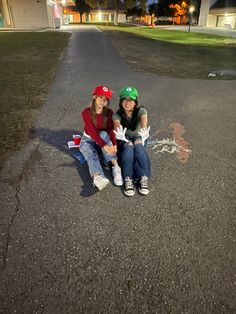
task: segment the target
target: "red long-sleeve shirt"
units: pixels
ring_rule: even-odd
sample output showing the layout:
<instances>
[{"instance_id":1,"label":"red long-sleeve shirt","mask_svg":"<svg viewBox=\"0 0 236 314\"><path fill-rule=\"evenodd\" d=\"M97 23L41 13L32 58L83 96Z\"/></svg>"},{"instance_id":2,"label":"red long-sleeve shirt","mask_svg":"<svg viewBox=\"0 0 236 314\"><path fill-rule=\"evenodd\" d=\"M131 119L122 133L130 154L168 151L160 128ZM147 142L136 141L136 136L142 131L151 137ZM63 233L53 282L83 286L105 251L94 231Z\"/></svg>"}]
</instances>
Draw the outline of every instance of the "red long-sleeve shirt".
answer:
<instances>
[{"instance_id":1,"label":"red long-sleeve shirt","mask_svg":"<svg viewBox=\"0 0 236 314\"><path fill-rule=\"evenodd\" d=\"M113 112L110 108L108 108L107 113L107 122L106 129L103 128L103 115L101 114L97 114L96 121L96 125L94 125L93 121L92 121L90 112L90 108L88 107L83 110L81 115L84 121L84 129L85 133L89 135L96 143L102 147L106 145L106 144L99 134L100 131L106 131L109 135L113 145L117 145L116 139L115 135L113 131L113 122L112 118Z\"/></svg>"}]
</instances>

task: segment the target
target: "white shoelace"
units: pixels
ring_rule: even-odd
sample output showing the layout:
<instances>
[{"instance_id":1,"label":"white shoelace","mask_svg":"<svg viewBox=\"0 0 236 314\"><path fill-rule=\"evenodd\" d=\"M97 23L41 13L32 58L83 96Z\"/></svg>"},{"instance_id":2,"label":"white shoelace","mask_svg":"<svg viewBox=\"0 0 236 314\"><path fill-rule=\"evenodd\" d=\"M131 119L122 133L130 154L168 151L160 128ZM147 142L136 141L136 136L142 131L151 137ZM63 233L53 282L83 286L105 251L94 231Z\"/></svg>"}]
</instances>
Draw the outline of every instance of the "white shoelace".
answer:
<instances>
[{"instance_id":1,"label":"white shoelace","mask_svg":"<svg viewBox=\"0 0 236 314\"><path fill-rule=\"evenodd\" d=\"M125 181L125 185L126 189L133 189L133 184L131 179L126 179Z\"/></svg>"},{"instance_id":2,"label":"white shoelace","mask_svg":"<svg viewBox=\"0 0 236 314\"><path fill-rule=\"evenodd\" d=\"M143 188L146 189L144 188L148 189L148 178L144 176L142 177L141 178L140 182L141 188Z\"/></svg>"}]
</instances>

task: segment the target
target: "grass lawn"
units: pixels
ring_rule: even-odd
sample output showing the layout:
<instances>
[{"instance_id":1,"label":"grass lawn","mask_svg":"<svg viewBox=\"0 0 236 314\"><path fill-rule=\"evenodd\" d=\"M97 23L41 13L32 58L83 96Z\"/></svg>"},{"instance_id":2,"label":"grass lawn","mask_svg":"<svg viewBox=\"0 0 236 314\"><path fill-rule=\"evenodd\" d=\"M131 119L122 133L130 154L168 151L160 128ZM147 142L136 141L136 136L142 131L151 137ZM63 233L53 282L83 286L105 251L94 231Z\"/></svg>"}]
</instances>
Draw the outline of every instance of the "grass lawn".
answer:
<instances>
[{"instance_id":1,"label":"grass lawn","mask_svg":"<svg viewBox=\"0 0 236 314\"><path fill-rule=\"evenodd\" d=\"M34 119L38 113L38 109L45 99L47 94L48 85L54 74L57 65L67 44L70 35L69 33L49 32L44 32L10 33L0 32L0 67L1 71L0 82L0 166L2 168L3 163L12 151L17 149L28 140L28 131L31 126Z\"/></svg>"},{"instance_id":2,"label":"grass lawn","mask_svg":"<svg viewBox=\"0 0 236 314\"><path fill-rule=\"evenodd\" d=\"M222 45L229 44L236 45L236 38L232 37L228 37L199 33L191 32L187 32L175 30L167 30L159 28L143 27L123 25L117 27L110 25L105 29L107 30L122 31L130 33L147 38L164 41L166 42L179 43L187 45L191 44L196 45L204 45L209 46L214 45ZM99 26L103 27L106 25L101 25Z\"/></svg>"},{"instance_id":3,"label":"grass lawn","mask_svg":"<svg viewBox=\"0 0 236 314\"><path fill-rule=\"evenodd\" d=\"M133 68L140 71L146 71L156 73L160 75L177 78L200 79L236 79L236 76L232 75L223 76L219 75L213 78L208 76L209 72L216 71L220 73L224 70L236 72L236 38L211 35L207 34L169 30L165 30L157 28L141 27L127 27L99 26L106 33L120 53Z\"/></svg>"}]
</instances>

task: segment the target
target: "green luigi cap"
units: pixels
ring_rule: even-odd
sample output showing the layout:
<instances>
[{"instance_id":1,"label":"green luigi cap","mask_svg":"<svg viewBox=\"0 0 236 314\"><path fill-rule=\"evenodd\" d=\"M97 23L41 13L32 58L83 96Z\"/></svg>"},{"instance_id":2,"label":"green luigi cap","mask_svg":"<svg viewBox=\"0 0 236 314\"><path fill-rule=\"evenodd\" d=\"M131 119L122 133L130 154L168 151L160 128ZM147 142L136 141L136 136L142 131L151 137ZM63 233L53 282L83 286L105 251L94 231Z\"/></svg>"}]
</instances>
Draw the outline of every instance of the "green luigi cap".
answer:
<instances>
[{"instance_id":1,"label":"green luigi cap","mask_svg":"<svg viewBox=\"0 0 236 314\"><path fill-rule=\"evenodd\" d=\"M138 96L138 92L136 88L127 86L123 88L120 91L119 95L120 99L128 97L136 101Z\"/></svg>"}]
</instances>

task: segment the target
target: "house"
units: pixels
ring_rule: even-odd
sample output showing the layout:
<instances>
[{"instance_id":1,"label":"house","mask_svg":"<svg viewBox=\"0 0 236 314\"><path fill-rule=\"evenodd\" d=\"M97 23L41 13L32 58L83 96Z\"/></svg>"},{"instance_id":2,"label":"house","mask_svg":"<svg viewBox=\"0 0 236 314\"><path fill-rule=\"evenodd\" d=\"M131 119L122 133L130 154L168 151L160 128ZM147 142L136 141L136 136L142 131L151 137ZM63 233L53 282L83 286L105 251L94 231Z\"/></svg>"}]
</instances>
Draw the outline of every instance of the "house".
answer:
<instances>
[{"instance_id":1,"label":"house","mask_svg":"<svg viewBox=\"0 0 236 314\"><path fill-rule=\"evenodd\" d=\"M110 0L107 7L96 8L92 8L92 9L88 14L84 13L82 17L82 22L112 22L114 21L115 11L115 7L114 0ZM75 4L71 6L64 6L63 11L63 19L65 24L72 23L81 23L80 19L81 19L80 15L76 10ZM121 23L125 23L126 21L125 7L123 2L119 2L118 15L118 22Z\"/></svg>"},{"instance_id":2,"label":"house","mask_svg":"<svg viewBox=\"0 0 236 314\"><path fill-rule=\"evenodd\" d=\"M203 1L202 1L200 10L199 21L198 25L200 26L215 27L219 27L232 29L236 29L236 0L205 0Z\"/></svg>"},{"instance_id":3,"label":"house","mask_svg":"<svg viewBox=\"0 0 236 314\"><path fill-rule=\"evenodd\" d=\"M80 22L80 14L75 11L75 0L0 0L0 28L25 29L54 28L59 28L63 24L68 24L72 22ZM115 13L114 4L114 0L110 0L107 8L96 8L91 10L89 14L84 14L82 18L84 22L113 22ZM125 22L126 18L124 4L120 3L118 18L118 22Z\"/></svg>"},{"instance_id":4,"label":"house","mask_svg":"<svg viewBox=\"0 0 236 314\"><path fill-rule=\"evenodd\" d=\"M112 8L109 8L105 9L95 9L90 11L92 12L89 13L87 21L90 22L114 22L115 10ZM125 23L126 21L126 17L125 10L123 9L119 9L118 12L118 22L121 23Z\"/></svg>"},{"instance_id":5,"label":"house","mask_svg":"<svg viewBox=\"0 0 236 314\"><path fill-rule=\"evenodd\" d=\"M69 5L74 4L74 0L0 0L0 27L5 28L33 29L44 28L56 28L60 27L60 22L62 19L62 5L65 4Z\"/></svg>"}]
</instances>

